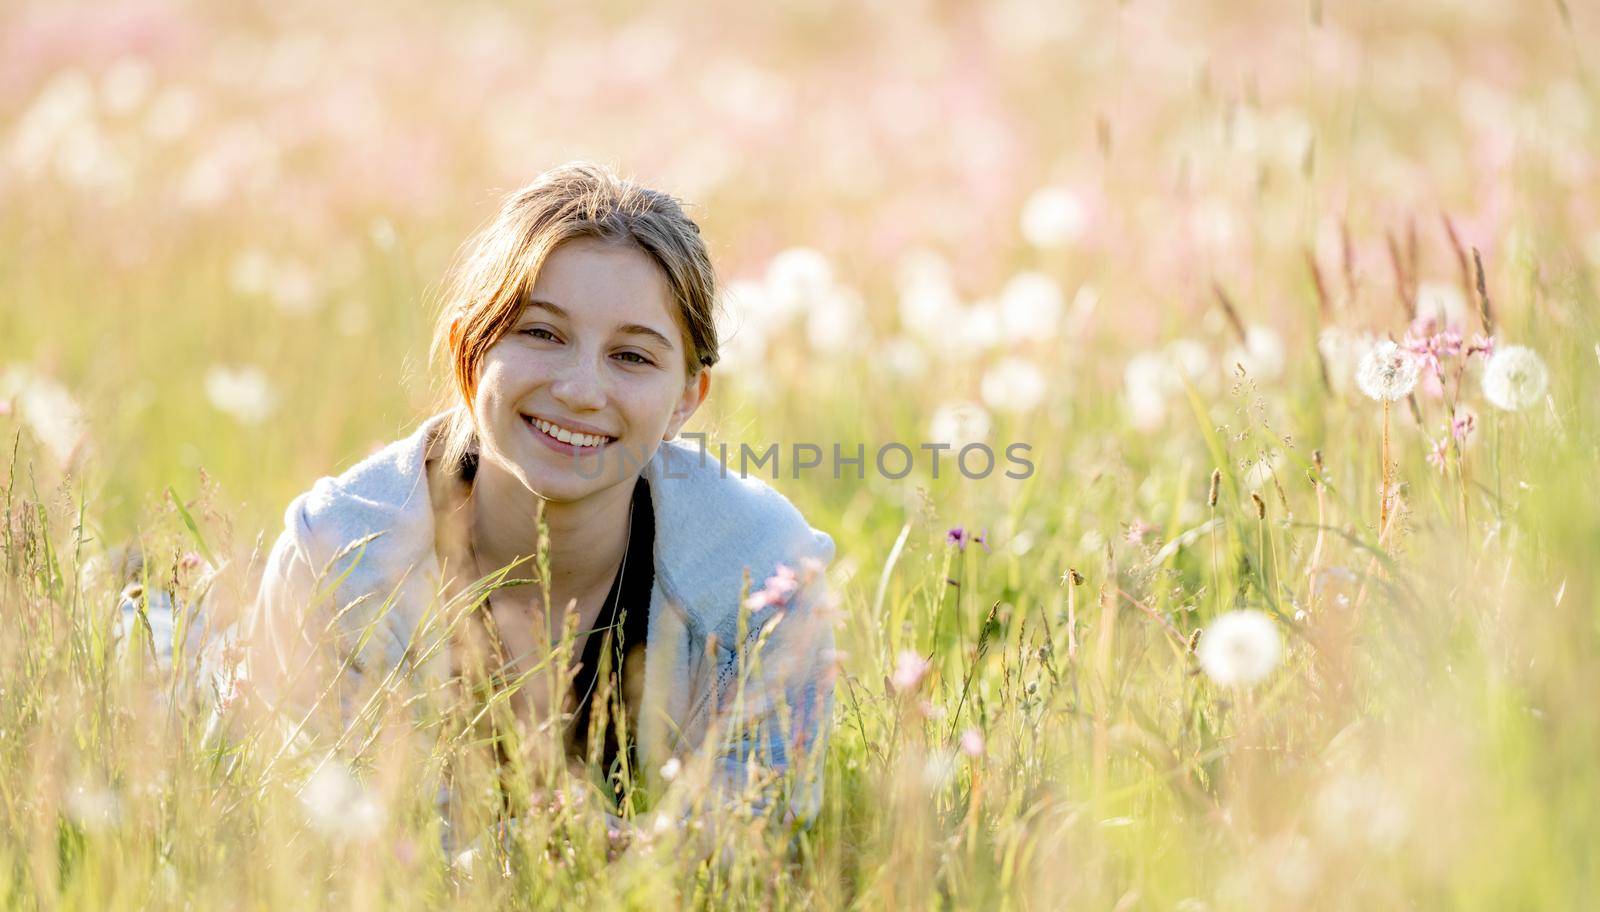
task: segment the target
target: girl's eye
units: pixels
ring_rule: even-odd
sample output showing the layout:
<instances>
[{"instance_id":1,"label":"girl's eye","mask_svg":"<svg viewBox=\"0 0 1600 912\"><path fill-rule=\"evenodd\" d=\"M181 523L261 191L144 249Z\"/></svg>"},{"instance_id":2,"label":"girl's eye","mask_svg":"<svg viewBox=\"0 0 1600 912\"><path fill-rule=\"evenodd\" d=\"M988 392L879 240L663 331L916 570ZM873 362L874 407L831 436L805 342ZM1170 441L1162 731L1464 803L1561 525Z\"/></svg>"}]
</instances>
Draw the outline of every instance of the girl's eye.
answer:
<instances>
[{"instance_id":1,"label":"girl's eye","mask_svg":"<svg viewBox=\"0 0 1600 912\"><path fill-rule=\"evenodd\" d=\"M554 334L544 328L538 327L534 327L522 330L522 334L537 338L549 337L551 340L555 340ZM540 336L541 332L544 336Z\"/></svg>"},{"instance_id":2,"label":"girl's eye","mask_svg":"<svg viewBox=\"0 0 1600 912\"><path fill-rule=\"evenodd\" d=\"M647 365L652 363L649 359L635 352L621 352L618 357L638 359L628 363L642 364Z\"/></svg>"}]
</instances>

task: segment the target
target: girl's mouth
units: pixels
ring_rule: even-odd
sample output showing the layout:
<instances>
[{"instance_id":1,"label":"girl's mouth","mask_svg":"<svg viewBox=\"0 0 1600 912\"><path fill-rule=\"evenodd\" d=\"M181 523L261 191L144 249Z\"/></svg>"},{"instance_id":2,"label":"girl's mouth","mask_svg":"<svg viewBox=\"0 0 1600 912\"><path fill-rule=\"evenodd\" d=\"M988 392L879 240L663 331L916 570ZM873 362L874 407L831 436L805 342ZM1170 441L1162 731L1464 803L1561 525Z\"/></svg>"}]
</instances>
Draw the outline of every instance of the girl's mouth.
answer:
<instances>
[{"instance_id":1,"label":"girl's mouth","mask_svg":"<svg viewBox=\"0 0 1600 912\"><path fill-rule=\"evenodd\" d=\"M615 437L574 433L549 422L523 415L523 419L533 433L546 445L558 452L568 455L586 455L598 453L607 445L616 441Z\"/></svg>"}]
</instances>

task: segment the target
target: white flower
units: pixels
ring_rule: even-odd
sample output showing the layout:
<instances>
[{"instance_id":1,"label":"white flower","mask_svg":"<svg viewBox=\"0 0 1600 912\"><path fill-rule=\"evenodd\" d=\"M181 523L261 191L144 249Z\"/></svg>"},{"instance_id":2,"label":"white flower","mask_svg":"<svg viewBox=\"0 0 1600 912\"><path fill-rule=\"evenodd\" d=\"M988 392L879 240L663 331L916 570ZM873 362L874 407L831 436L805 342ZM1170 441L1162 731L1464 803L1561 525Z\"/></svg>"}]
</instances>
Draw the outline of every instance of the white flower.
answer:
<instances>
[{"instance_id":1,"label":"white flower","mask_svg":"<svg viewBox=\"0 0 1600 912\"><path fill-rule=\"evenodd\" d=\"M1239 610L1226 613L1216 618L1203 630L1196 648L1196 655L1203 671L1216 682L1224 686L1246 686L1259 682L1269 675L1279 662L1283 650L1276 624L1262 612L1251 610Z\"/></svg>"},{"instance_id":2,"label":"white flower","mask_svg":"<svg viewBox=\"0 0 1600 912\"><path fill-rule=\"evenodd\" d=\"M113 64L102 77L101 93L106 108L115 114L127 114L138 108L148 96L154 83L151 67L144 60L134 57L126 57Z\"/></svg>"},{"instance_id":3,"label":"white flower","mask_svg":"<svg viewBox=\"0 0 1600 912\"><path fill-rule=\"evenodd\" d=\"M69 816L84 829L92 831L103 831L116 825L120 818L121 808L119 799L114 792L85 783L81 783L72 787L65 797L65 804Z\"/></svg>"},{"instance_id":4,"label":"white flower","mask_svg":"<svg viewBox=\"0 0 1600 912\"><path fill-rule=\"evenodd\" d=\"M1046 379L1042 371L1030 361L1015 357L1003 359L984 374L980 386L981 394L985 404L996 410L1012 412L1027 412L1038 406L1043 399L1047 389Z\"/></svg>"},{"instance_id":5,"label":"white flower","mask_svg":"<svg viewBox=\"0 0 1600 912\"><path fill-rule=\"evenodd\" d=\"M1183 393L1186 380L1204 392L1212 385L1210 372L1211 356L1202 343L1188 339L1177 339L1161 350L1139 353L1130 358L1125 366L1124 377L1125 398L1130 422L1136 429L1149 431L1158 428L1166 419L1169 397Z\"/></svg>"},{"instance_id":6,"label":"white flower","mask_svg":"<svg viewBox=\"0 0 1600 912\"><path fill-rule=\"evenodd\" d=\"M168 86L158 94L145 117L145 130L148 135L158 140L168 141L178 139L191 128L196 118L197 105L193 90L180 86Z\"/></svg>"},{"instance_id":7,"label":"white flower","mask_svg":"<svg viewBox=\"0 0 1600 912\"><path fill-rule=\"evenodd\" d=\"M256 425L266 420L275 408L277 398L265 373L258 367L250 366L234 369L218 365L208 370L204 383L207 396L216 408L246 425Z\"/></svg>"},{"instance_id":8,"label":"white flower","mask_svg":"<svg viewBox=\"0 0 1600 912\"><path fill-rule=\"evenodd\" d=\"M1521 410L1536 403L1544 394L1548 386L1548 370L1540 357L1532 350L1523 346L1510 345L1498 348L1485 367L1481 382L1485 398L1496 407L1508 411Z\"/></svg>"},{"instance_id":9,"label":"white flower","mask_svg":"<svg viewBox=\"0 0 1600 912\"><path fill-rule=\"evenodd\" d=\"M1190 382L1199 385L1211 367L1211 354L1203 343L1192 339L1177 339L1167 345L1165 351L1168 361L1178 373L1188 378ZM1181 388L1181 384L1175 384L1175 388ZM1175 376L1168 379L1176 381Z\"/></svg>"},{"instance_id":10,"label":"white flower","mask_svg":"<svg viewBox=\"0 0 1600 912\"><path fill-rule=\"evenodd\" d=\"M1410 828L1404 795L1388 781L1373 773L1343 772L1326 782L1315 797L1313 803L1315 820L1326 834L1342 842L1364 842L1377 849L1391 851L1399 845Z\"/></svg>"},{"instance_id":11,"label":"white flower","mask_svg":"<svg viewBox=\"0 0 1600 912\"><path fill-rule=\"evenodd\" d=\"M1018 273L1008 281L1000 295L1001 320L1007 338L1013 341L1048 340L1056 335L1064 305L1063 296L1059 285L1047 275L1032 271Z\"/></svg>"},{"instance_id":12,"label":"white flower","mask_svg":"<svg viewBox=\"0 0 1600 912\"><path fill-rule=\"evenodd\" d=\"M671 757L661 766L660 773L662 779L669 782L675 779L681 772L682 768L682 764L680 759L676 757Z\"/></svg>"},{"instance_id":13,"label":"white flower","mask_svg":"<svg viewBox=\"0 0 1600 912\"><path fill-rule=\"evenodd\" d=\"M382 804L367 790L358 783L349 769L340 762L330 761L317 770L301 789L300 800L308 819L316 829L335 839L369 840L382 826L385 814Z\"/></svg>"},{"instance_id":14,"label":"white flower","mask_svg":"<svg viewBox=\"0 0 1600 912\"><path fill-rule=\"evenodd\" d=\"M944 442L957 449L969 443L980 442L986 439L991 427L990 414L980 405L966 401L953 401L940 406L931 420L929 431L930 442Z\"/></svg>"},{"instance_id":15,"label":"white flower","mask_svg":"<svg viewBox=\"0 0 1600 912\"><path fill-rule=\"evenodd\" d=\"M881 357L890 372L898 376L910 379L921 378L927 371L927 357L921 346L911 339L903 336L897 336L880 345Z\"/></svg>"},{"instance_id":16,"label":"white flower","mask_svg":"<svg viewBox=\"0 0 1600 912\"><path fill-rule=\"evenodd\" d=\"M1407 396L1415 386L1420 372L1420 361L1392 341L1384 340L1372 348L1361 360L1356 377L1358 386L1367 395L1376 400L1396 401Z\"/></svg>"},{"instance_id":17,"label":"white flower","mask_svg":"<svg viewBox=\"0 0 1600 912\"><path fill-rule=\"evenodd\" d=\"M813 351L821 353L853 352L864 344L867 324L863 314L860 296L851 289L836 286L817 296L808 308L806 322L807 339Z\"/></svg>"},{"instance_id":18,"label":"white flower","mask_svg":"<svg viewBox=\"0 0 1600 912\"><path fill-rule=\"evenodd\" d=\"M919 249L907 253L898 264L897 273L898 309L902 324L908 331L927 338L934 338L951 330L950 318L961 312L961 302L948 265L942 256L931 250Z\"/></svg>"},{"instance_id":19,"label":"white flower","mask_svg":"<svg viewBox=\"0 0 1600 912\"><path fill-rule=\"evenodd\" d=\"M81 452L87 442L87 422L82 407L64 386L48 378L37 375L24 366L13 366L0 373L0 400L15 400L14 404L33 436L64 467L69 466Z\"/></svg>"},{"instance_id":20,"label":"white flower","mask_svg":"<svg viewBox=\"0 0 1600 912\"><path fill-rule=\"evenodd\" d=\"M1268 326L1252 325L1246 329L1244 344L1231 349L1226 362L1230 370L1236 364L1241 365L1249 376L1268 381L1276 379L1281 375L1285 364L1285 351L1280 336Z\"/></svg>"},{"instance_id":21,"label":"white flower","mask_svg":"<svg viewBox=\"0 0 1600 912\"><path fill-rule=\"evenodd\" d=\"M1418 319L1433 319L1439 328L1461 327L1465 324L1468 313L1468 304L1457 284L1433 281L1419 282L1416 293L1416 312Z\"/></svg>"},{"instance_id":22,"label":"white flower","mask_svg":"<svg viewBox=\"0 0 1600 912\"><path fill-rule=\"evenodd\" d=\"M974 302L961 313L961 321L955 327L958 331L951 331L952 327L948 323L935 339L947 353L965 357L975 355L994 347L1002 341L1002 318L999 306L991 300L985 299Z\"/></svg>"},{"instance_id":23,"label":"white flower","mask_svg":"<svg viewBox=\"0 0 1600 912\"><path fill-rule=\"evenodd\" d=\"M778 313L786 315L799 312L830 291L834 282L833 270L825 255L811 248L797 247L780 252L769 262L766 274L766 288L772 306Z\"/></svg>"},{"instance_id":24,"label":"white flower","mask_svg":"<svg viewBox=\"0 0 1600 912\"><path fill-rule=\"evenodd\" d=\"M1342 392L1347 389L1354 378L1359 364L1364 357L1381 339L1369 333L1354 333L1338 327L1328 327L1319 332L1318 347L1328 372L1330 384L1335 391Z\"/></svg>"},{"instance_id":25,"label":"white flower","mask_svg":"<svg viewBox=\"0 0 1600 912\"><path fill-rule=\"evenodd\" d=\"M232 262L229 273L230 283L233 290L244 296L255 296L265 294L269 287L273 264L270 254L258 247L251 247L237 253Z\"/></svg>"},{"instance_id":26,"label":"white flower","mask_svg":"<svg viewBox=\"0 0 1600 912\"><path fill-rule=\"evenodd\" d=\"M923 771L924 784L930 788L935 789L946 787L953 779L956 769L955 754L946 750L931 754L926 760Z\"/></svg>"},{"instance_id":27,"label":"white flower","mask_svg":"<svg viewBox=\"0 0 1600 912\"><path fill-rule=\"evenodd\" d=\"M1165 420L1167 413L1167 397L1174 386L1182 386L1176 379L1173 366L1169 358L1161 352L1144 352L1131 357L1125 366L1124 377L1125 394L1130 421L1135 428L1142 430L1153 430Z\"/></svg>"},{"instance_id":28,"label":"white flower","mask_svg":"<svg viewBox=\"0 0 1600 912\"><path fill-rule=\"evenodd\" d=\"M1082 195L1066 187L1045 187L1033 193L1024 204L1020 219L1021 232L1026 240L1036 247L1047 249L1065 247L1081 239L1089 227L1090 207Z\"/></svg>"}]
</instances>

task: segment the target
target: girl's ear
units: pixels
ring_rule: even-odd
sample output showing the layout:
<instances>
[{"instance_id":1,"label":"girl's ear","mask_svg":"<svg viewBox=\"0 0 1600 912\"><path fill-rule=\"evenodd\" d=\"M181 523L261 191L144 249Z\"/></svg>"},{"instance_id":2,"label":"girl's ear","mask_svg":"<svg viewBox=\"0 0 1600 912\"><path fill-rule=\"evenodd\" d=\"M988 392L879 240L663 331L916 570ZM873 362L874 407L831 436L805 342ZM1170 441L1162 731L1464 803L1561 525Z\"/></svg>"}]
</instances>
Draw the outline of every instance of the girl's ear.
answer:
<instances>
[{"instance_id":1,"label":"girl's ear","mask_svg":"<svg viewBox=\"0 0 1600 912\"><path fill-rule=\"evenodd\" d=\"M675 437L684 425L707 397L710 386L710 368L701 367L686 383L681 397L672 415L663 437L663 441L669 441Z\"/></svg>"}]
</instances>

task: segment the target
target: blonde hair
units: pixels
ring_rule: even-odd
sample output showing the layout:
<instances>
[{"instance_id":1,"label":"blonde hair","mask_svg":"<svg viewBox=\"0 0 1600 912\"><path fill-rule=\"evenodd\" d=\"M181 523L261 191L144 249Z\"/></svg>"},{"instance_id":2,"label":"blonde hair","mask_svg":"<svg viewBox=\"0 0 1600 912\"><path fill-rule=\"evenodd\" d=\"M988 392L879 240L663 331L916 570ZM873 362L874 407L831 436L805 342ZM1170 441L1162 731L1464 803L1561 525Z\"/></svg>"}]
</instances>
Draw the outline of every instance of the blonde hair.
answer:
<instances>
[{"instance_id":1,"label":"blonde hair","mask_svg":"<svg viewBox=\"0 0 1600 912\"><path fill-rule=\"evenodd\" d=\"M484 356L515 324L548 256L564 241L584 237L637 245L659 265L673 296L687 343L687 377L716 363L719 356L714 311L717 280L699 228L676 198L623 179L602 165L575 161L552 169L507 197L495 219L469 242L445 289L433 341L433 356L449 366L449 378L442 391L442 405L453 405L441 434L446 465L454 465L478 444L472 405Z\"/></svg>"}]
</instances>

